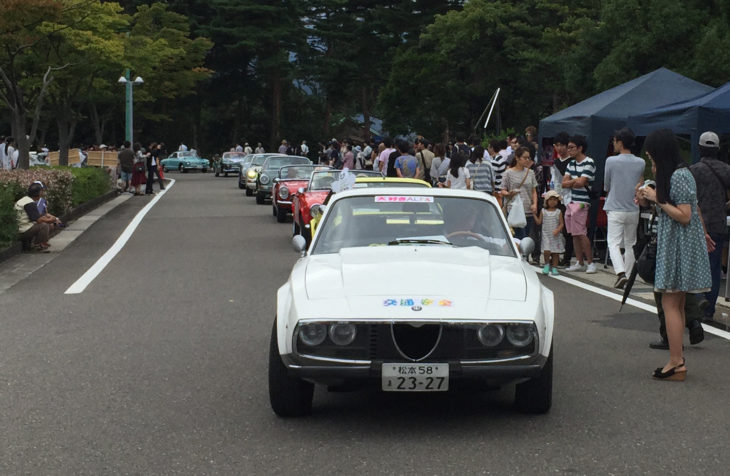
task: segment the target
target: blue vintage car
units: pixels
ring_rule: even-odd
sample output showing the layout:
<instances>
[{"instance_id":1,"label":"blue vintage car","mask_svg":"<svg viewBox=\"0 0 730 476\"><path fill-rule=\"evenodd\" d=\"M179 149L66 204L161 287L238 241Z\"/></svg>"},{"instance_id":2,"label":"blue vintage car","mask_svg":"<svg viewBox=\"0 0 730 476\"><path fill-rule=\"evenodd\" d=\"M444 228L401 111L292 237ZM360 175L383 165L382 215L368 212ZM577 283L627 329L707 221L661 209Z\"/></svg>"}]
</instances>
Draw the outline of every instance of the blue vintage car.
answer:
<instances>
[{"instance_id":1,"label":"blue vintage car","mask_svg":"<svg viewBox=\"0 0 730 476\"><path fill-rule=\"evenodd\" d=\"M164 172L175 170L186 173L190 170L201 170L204 174L208 170L210 163L208 160L197 156L196 151L175 151L166 158L160 161Z\"/></svg>"}]
</instances>

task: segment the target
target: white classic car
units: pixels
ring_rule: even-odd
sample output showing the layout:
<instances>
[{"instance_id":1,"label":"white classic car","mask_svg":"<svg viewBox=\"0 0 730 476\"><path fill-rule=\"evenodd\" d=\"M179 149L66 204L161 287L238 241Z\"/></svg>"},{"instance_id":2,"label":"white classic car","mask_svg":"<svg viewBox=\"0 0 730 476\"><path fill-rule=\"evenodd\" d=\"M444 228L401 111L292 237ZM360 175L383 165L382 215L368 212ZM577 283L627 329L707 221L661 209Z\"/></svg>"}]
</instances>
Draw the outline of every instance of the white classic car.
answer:
<instances>
[{"instance_id":1,"label":"white classic car","mask_svg":"<svg viewBox=\"0 0 730 476\"><path fill-rule=\"evenodd\" d=\"M280 416L299 416L311 413L314 383L341 390L365 385L395 392L436 392L457 388L493 389L516 382L515 404L519 410L532 413L548 412L552 399L554 301L552 292L541 284L534 270L522 259L495 198L481 192L443 189L392 188L388 189L356 189L332 195L308 251L301 236L293 237L294 247L303 254L293 268L288 281L277 292L277 315L271 335L269 365L269 395L273 411ZM528 237L520 245L525 255L535 247Z\"/></svg>"}]
</instances>

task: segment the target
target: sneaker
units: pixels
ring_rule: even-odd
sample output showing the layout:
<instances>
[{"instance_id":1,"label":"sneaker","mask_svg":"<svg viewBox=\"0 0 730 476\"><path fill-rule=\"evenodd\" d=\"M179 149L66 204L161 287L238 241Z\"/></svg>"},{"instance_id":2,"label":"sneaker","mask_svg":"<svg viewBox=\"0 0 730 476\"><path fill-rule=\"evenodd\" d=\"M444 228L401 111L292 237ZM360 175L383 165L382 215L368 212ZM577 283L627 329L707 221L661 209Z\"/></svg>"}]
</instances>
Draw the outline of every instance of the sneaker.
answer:
<instances>
[{"instance_id":1,"label":"sneaker","mask_svg":"<svg viewBox=\"0 0 730 476\"><path fill-rule=\"evenodd\" d=\"M597 271L595 263L589 263L586 268L586 271L584 271L588 274L595 274Z\"/></svg>"},{"instance_id":2,"label":"sneaker","mask_svg":"<svg viewBox=\"0 0 730 476\"><path fill-rule=\"evenodd\" d=\"M547 264L543 267L542 272L545 276L546 275L550 272L550 266Z\"/></svg>"},{"instance_id":3,"label":"sneaker","mask_svg":"<svg viewBox=\"0 0 730 476\"><path fill-rule=\"evenodd\" d=\"M552 267L551 270L551 275L556 276L560 275L559 274L559 272L557 268L556 267Z\"/></svg>"},{"instance_id":4,"label":"sneaker","mask_svg":"<svg viewBox=\"0 0 730 476\"><path fill-rule=\"evenodd\" d=\"M586 266L577 262L565 269L565 271L569 272L573 272L582 271L586 270Z\"/></svg>"},{"instance_id":5,"label":"sneaker","mask_svg":"<svg viewBox=\"0 0 730 476\"><path fill-rule=\"evenodd\" d=\"M618 274L617 278L614 284L614 288L620 289L624 288L627 281L628 280L624 272Z\"/></svg>"}]
</instances>

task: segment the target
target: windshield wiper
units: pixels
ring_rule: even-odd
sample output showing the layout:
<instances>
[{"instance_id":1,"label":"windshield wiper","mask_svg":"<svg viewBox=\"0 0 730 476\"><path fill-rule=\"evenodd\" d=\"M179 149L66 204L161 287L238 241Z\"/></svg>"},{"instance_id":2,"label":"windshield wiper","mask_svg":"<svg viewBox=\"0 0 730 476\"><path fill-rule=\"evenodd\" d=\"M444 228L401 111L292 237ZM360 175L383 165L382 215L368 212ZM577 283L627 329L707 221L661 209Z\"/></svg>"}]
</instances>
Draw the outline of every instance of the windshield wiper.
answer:
<instances>
[{"instance_id":1,"label":"windshield wiper","mask_svg":"<svg viewBox=\"0 0 730 476\"><path fill-rule=\"evenodd\" d=\"M453 245L452 243L447 241L435 239L426 239L411 238L407 239L398 239L388 242L388 245L391 246L403 244L434 244Z\"/></svg>"}]
</instances>

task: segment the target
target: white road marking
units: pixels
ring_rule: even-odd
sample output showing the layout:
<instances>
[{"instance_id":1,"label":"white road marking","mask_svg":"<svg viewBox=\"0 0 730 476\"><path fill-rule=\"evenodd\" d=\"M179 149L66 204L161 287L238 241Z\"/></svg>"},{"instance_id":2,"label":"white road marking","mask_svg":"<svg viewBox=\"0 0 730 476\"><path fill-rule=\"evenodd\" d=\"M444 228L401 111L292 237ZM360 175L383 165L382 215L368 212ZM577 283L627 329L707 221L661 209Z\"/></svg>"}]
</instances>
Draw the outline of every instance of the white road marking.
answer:
<instances>
[{"instance_id":1,"label":"white road marking","mask_svg":"<svg viewBox=\"0 0 730 476\"><path fill-rule=\"evenodd\" d=\"M83 292L86 288L105 268L123 248L131 237L138 226L146 215L162 197L176 182L171 178L165 189L159 193L141 210L138 213L111 247L74 283L66 290L64 294L78 294Z\"/></svg>"},{"instance_id":2,"label":"white road marking","mask_svg":"<svg viewBox=\"0 0 730 476\"><path fill-rule=\"evenodd\" d=\"M574 279L560 275L558 276L550 276L551 279L555 279L580 288L603 296L616 301L620 303L622 299L622 294L615 293ZM628 298L625 304L656 314L657 312L657 307L643 302ZM708 325L703 325L704 331L725 339L730 340L730 332L724 331ZM538 273L542 268L533 267Z\"/></svg>"}]
</instances>

